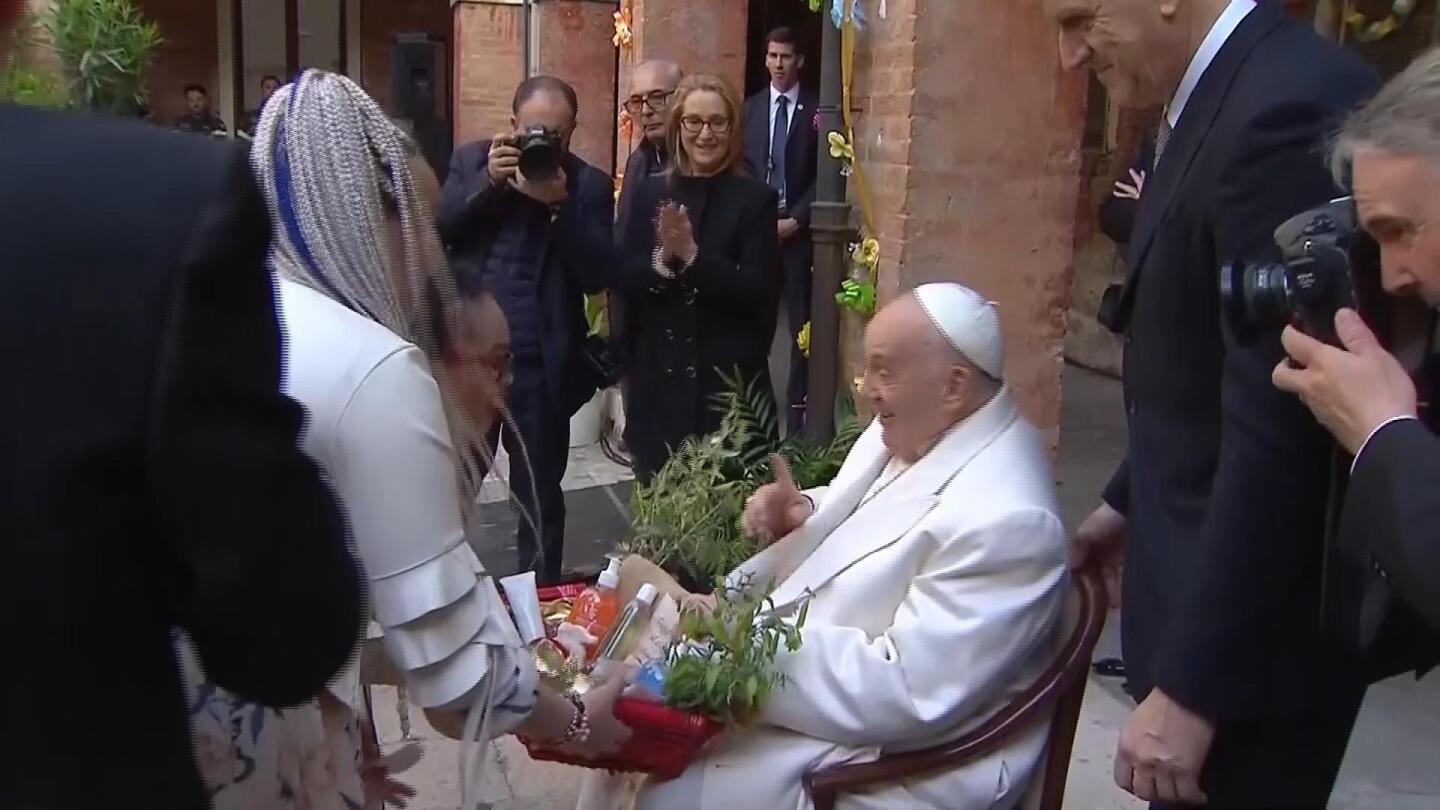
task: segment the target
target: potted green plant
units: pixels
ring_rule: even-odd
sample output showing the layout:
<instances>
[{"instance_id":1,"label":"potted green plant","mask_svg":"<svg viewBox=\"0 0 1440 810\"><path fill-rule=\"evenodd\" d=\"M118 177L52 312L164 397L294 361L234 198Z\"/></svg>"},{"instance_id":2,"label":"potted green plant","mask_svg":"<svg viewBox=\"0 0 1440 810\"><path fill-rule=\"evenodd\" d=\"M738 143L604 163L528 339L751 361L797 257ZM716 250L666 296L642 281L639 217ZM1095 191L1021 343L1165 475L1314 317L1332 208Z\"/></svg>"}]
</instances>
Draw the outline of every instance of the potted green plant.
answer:
<instances>
[{"instance_id":1,"label":"potted green plant","mask_svg":"<svg viewBox=\"0 0 1440 810\"><path fill-rule=\"evenodd\" d=\"M146 20L130 0L56 0L42 18L66 77L71 105L126 117L141 114L147 105L146 73L154 50L161 42L158 26Z\"/></svg>"},{"instance_id":2,"label":"potted green plant","mask_svg":"<svg viewBox=\"0 0 1440 810\"><path fill-rule=\"evenodd\" d=\"M732 375L726 378L727 390L714 404L725 412L719 429L709 436L685 440L647 486L636 486L631 499L632 534L622 545L626 549L668 569L689 591L708 592L715 582L758 551L756 544L745 534L741 522L746 500L760 485L773 479L770 460L773 453L785 458L799 487L809 488L830 483L861 431L851 400L843 393L836 404L836 438L819 444L803 436L779 437L775 405L760 381L743 382Z\"/></svg>"}]
</instances>

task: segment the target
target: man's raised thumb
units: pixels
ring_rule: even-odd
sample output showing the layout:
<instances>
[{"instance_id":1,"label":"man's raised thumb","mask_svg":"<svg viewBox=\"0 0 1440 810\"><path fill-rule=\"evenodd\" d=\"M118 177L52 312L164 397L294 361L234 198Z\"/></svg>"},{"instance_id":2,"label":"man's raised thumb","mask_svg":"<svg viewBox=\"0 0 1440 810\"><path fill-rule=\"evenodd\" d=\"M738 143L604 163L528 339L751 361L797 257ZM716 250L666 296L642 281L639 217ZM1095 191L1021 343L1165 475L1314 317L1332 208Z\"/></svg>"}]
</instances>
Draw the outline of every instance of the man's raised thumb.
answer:
<instances>
[{"instance_id":1,"label":"man's raised thumb","mask_svg":"<svg viewBox=\"0 0 1440 810\"><path fill-rule=\"evenodd\" d=\"M775 477L775 483L783 487L794 490L798 490L794 482L792 474L787 461L780 454L773 454L771 457L772 466Z\"/></svg>"},{"instance_id":2,"label":"man's raised thumb","mask_svg":"<svg viewBox=\"0 0 1440 810\"><path fill-rule=\"evenodd\" d=\"M1376 350L1382 350L1374 334L1366 325L1357 312L1351 309L1341 309L1336 313L1335 320L1336 332L1344 347L1353 354L1369 354Z\"/></svg>"}]
</instances>

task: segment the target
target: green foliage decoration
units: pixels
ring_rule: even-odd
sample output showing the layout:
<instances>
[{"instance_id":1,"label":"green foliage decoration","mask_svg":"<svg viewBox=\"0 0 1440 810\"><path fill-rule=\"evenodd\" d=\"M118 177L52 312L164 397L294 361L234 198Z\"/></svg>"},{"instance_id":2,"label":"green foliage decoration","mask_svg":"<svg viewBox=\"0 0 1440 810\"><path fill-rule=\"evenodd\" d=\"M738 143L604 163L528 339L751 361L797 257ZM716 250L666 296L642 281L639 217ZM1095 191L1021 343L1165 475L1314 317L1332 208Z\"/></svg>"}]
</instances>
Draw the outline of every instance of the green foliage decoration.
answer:
<instances>
[{"instance_id":1,"label":"green foliage decoration","mask_svg":"<svg viewBox=\"0 0 1440 810\"><path fill-rule=\"evenodd\" d=\"M134 115L145 108L148 98L145 79L153 51L162 43L158 26L146 20L131 0L57 0L42 19L66 74L69 100L75 106L121 115Z\"/></svg>"},{"instance_id":2,"label":"green foliage decoration","mask_svg":"<svg viewBox=\"0 0 1440 810\"><path fill-rule=\"evenodd\" d=\"M808 609L808 602L802 602L793 621L774 606L769 587L757 588L748 576L732 587L717 590L715 611L708 613L688 608L680 620L684 640L672 645L667 655L668 670L665 686L665 703L688 712L701 713L725 725L748 725L754 722L775 689L785 687L786 677L774 666L781 647L793 653L802 646L801 632Z\"/></svg>"}]
</instances>

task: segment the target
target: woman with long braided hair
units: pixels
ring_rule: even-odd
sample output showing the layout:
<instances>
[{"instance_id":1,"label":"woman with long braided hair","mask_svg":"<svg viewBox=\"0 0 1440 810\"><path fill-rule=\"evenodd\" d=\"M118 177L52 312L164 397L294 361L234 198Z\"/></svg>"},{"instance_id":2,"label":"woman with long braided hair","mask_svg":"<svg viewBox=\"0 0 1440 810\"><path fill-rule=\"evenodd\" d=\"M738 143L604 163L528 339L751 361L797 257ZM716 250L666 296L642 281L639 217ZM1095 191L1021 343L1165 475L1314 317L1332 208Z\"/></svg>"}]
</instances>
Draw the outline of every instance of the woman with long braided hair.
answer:
<instances>
[{"instance_id":1,"label":"woman with long braided hair","mask_svg":"<svg viewBox=\"0 0 1440 810\"><path fill-rule=\"evenodd\" d=\"M410 141L360 88L345 77L312 70L273 94L256 129L251 159L272 215L274 238L271 254L286 341L285 390L307 408L304 448L325 468L348 514L351 539L368 575L371 613L384 632L385 650L416 702L444 726L465 726L464 790L469 795L479 780L472 767L484 742L512 730L590 756L616 749L628 734L609 710L620 682L573 700L543 689L493 584L467 542L463 522L479 482L470 458L489 455L481 438L503 411L508 339L501 310L486 293L458 297L432 222L439 184ZM217 809L364 807L403 800L409 791L361 754L360 718L364 708L354 663L310 703L280 710L244 703L196 677L190 703L201 767Z\"/></svg>"}]
</instances>

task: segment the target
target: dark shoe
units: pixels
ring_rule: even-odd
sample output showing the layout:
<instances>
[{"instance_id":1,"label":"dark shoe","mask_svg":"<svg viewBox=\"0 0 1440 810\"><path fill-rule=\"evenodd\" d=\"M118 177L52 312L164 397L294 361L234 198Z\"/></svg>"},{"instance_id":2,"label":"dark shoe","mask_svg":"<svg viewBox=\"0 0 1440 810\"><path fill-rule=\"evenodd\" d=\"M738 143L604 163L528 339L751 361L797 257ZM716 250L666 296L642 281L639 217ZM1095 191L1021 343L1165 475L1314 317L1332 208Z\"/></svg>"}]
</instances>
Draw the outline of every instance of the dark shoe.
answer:
<instances>
[{"instance_id":1,"label":"dark shoe","mask_svg":"<svg viewBox=\"0 0 1440 810\"><path fill-rule=\"evenodd\" d=\"M1122 659L1113 657L1099 660L1093 663L1092 667L1095 673L1103 677L1122 678L1126 676L1126 668Z\"/></svg>"}]
</instances>

